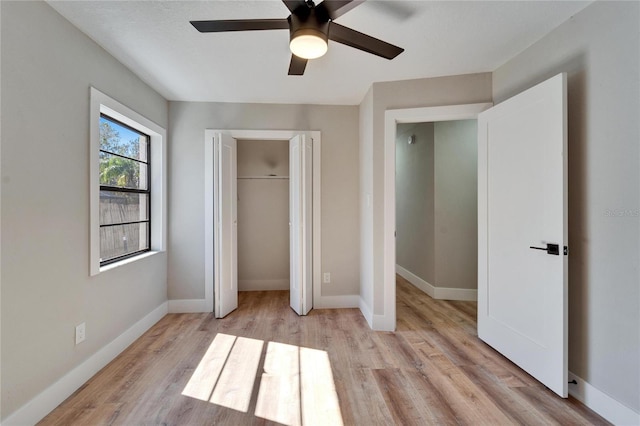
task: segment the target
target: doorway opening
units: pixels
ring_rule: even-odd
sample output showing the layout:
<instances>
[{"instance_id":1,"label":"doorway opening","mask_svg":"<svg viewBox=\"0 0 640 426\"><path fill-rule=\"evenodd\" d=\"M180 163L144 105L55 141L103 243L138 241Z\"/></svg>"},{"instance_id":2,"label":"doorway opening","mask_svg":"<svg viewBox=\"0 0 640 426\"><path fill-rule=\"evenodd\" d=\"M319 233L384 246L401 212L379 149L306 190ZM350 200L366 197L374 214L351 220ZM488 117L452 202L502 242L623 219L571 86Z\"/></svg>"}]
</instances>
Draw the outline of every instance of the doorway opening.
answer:
<instances>
[{"instance_id":1,"label":"doorway opening","mask_svg":"<svg viewBox=\"0 0 640 426\"><path fill-rule=\"evenodd\" d=\"M256 291L289 290L290 285L289 184L289 140L253 140L239 139L237 143L237 191L238 243L237 247L238 257L238 291Z\"/></svg>"},{"instance_id":2,"label":"doorway opening","mask_svg":"<svg viewBox=\"0 0 640 426\"><path fill-rule=\"evenodd\" d=\"M461 120L476 120L479 113L491 107L491 103L476 104L391 110L385 112L385 133L384 156L385 165L384 184L385 201L384 206L384 232L383 236L384 254L383 268L384 290L384 315L379 316L378 329L393 331L396 327L396 174L396 146L398 125L403 124L431 123Z\"/></svg>"},{"instance_id":3,"label":"doorway opening","mask_svg":"<svg viewBox=\"0 0 640 426\"><path fill-rule=\"evenodd\" d=\"M385 137L384 156L385 166L383 199L384 209L383 251L384 329L394 330L396 326L395 235L396 219L396 136L398 124L431 121L435 122L478 118L477 146L478 278L477 336L563 398L568 395L567 255L567 97L566 74L559 74L485 111L490 106L485 104L406 110L388 110L385 115Z\"/></svg>"},{"instance_id":4,"label":"doorway opening","mask_svg":"<svg viewBox=\"0 0 640 426\"><path fill-rule=\"evenodd\" d=\"M258 179L241 179L259 177L264 181L285 181L289 186L289 206L279 206L280 210L284 207L289 238L280 234L289 245L289 284L291 307L299 314L304 315L313 307L313 301L320 296L320 221L312 219L320 217L320 171L321 136L319 131L226 130L206 129L205 134L205 180L204 184L205 236L205 301L207 308L221 318L236 308L239 279L244 280L240 284L248 290L250 286L282 287L287 280L282 277L271 280L265 276L258 280L247 279L251 274L239 276L238 263L238 206L243 215L243 207L238 198L244 192L244 182ZM287 181L282 171L263 169L260 175L254 175L237 161L238 144L242 153L245 141L267 144L281 142L286 143L289 156ZM282 223L282 211L276 213ZM243 239L244 230L239 233Z\"/></svg>"},{"instance_id":5,"label":"doorway opening","mask_svg":"<svg viewBox=\"0 0 640 426\"><path fill-rule=\"evenodd\" d=\"M430 122L397 124L396 135L396 273L434 299L477 301L477 119Z\"/></svg>"}]
</instances>

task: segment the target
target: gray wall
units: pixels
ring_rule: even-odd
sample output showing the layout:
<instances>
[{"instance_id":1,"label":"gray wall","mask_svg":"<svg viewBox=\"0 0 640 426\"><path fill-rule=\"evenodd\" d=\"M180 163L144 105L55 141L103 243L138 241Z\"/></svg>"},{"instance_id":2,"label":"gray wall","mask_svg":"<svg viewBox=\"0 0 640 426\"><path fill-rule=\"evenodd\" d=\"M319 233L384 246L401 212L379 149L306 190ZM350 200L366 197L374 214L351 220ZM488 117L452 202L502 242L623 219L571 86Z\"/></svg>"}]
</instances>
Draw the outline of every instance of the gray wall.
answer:
<instances>
[{"instance_id":1,"label":"gray wall","mask_svg":"<svg viewBox=\"0 0 640 426\"><path fill-rule=\"evenodd\" d=\"M289 249L289 179L244 179L241 177L263 177L273 175L289 177L289 141L237 140L237 162L238 170L237 195L238 201L237 205L238 225L237 229L238 245L238 287L239 291L262 290L289 290L290 259Z\"/></svg>"},{"instance_id":2,"label":"gray wall","mask_svg":"<svg viewBox=\"0 0 640 426\"><path fill-rule=\"evenodd\" d=\"M169 225L169 299L204 299L204 135L205 129L304 130L318 130L322 132L321 223L322 252L321 257L322 271L331 272L332 283L322 285L322 296L358 294L359 272L358 263L359 239L358 210L358 106L330 106L170 102L169 159L170 184Z\"/></svg>"},{"instance_id":3,"label":"gray wall","mask_svg":"<svg viewBox=\"0 0 640 426\"><path fill-rule=\"evenodd\" d=\"M6 417L114 339L166 300L166 255L162 253L95 276L89 277L89 86L95 87L165 128L168 123L168 104L163 98L43 2L13 2L1 1L2 174L1 252L2 314L2 416ZM87 340L78 346L74 344L74 328L82 322L86 322Z\"/></svg>"},{"instance_id":4,"label":"gray wall","mask_svg":"<svg viewBox=\"0 0 640 426\"><path fill-rule=\"evenodd\" d=\"M384 211L384 203L392 201L385 199L384 182L384 116L387 109L407 108L467 104L491 102L492 98L490 73L475 74L380 83L375 83L361 104L360 118L360 167L365 169L361 175L360 197L362 208L360 229L363 234L361 240L363 247L361 254L361 295L365 310L369 310L374 315L384 315L384 279L383 275L384 253L383 237ZM371 207L367 203L367 198L371 198Z\"/></svg>"},{"instance_id":5,"label":"gray wall","mask_svg":"<svg viewBox=\"0 0 640 426\"><path fill-rule=\"evenodd\" d=\"M435 281L431 283L437 287L471 289L477 289L477 120L461 120L455 121L436 122L434 126L435 178L434 224L435 228Z\"/></svg>"},{"instance_id":6,"label":"gray wall","mask_svg":"<svg viewBox=\"0 0 640 426\"><path fill-rule=\"evenodd\" d=\"M396 264L411 272L432 285L436 285L435 258L434 248L435 244L434 232L435 228L434 203L435 199L434 186L434 123L415 123L413 124L398 124L396 134ZM415 143L409 144L408 139L411 135L415 135Z\"/></svg>"},{"instance_id":7,"label":"gray wall","mask_svg":"<svg viewBox=\"0 0 640 426\"><path fill-rule=\"evenodd\" d=\"M560 72L568 72L569 167L569 369L592 385L635 411L640 413L640 292L639 255L640 222L638 218L640 199L639 117L640 113L639 59L640 45L640 2L596 2L494 72L493 77L494 100L499 102Z\"/></svg>"},{"instance_id":8,"label":"gray wall","mask_svg":"<svg viewBox=\"0 0 640 426\"><path fill-rule=\"evenodd\" d=\"M431 123L401 124L397 125L396 150L396 263L435 287L470 289L477 289L477 120L462 120ZM414 144L408 145L407 138L413 134L416 138Z\"/></svg>"}]
</instances>

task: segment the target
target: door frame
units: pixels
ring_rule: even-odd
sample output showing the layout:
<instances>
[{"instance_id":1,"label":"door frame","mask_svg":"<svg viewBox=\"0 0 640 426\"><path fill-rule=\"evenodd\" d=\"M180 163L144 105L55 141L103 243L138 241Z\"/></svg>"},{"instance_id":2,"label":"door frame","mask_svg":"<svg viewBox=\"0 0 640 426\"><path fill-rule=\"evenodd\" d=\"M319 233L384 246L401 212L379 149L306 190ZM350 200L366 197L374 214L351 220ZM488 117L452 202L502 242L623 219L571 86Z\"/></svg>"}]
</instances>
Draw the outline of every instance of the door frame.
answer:
<instances>
[{"instance_id":1,"label":"door frame","mask_svg":"<svg viewBox=\"0 0 640 426\"><path fill-rule=\"evenodd\" d=\"M206 311L214 312L214 193L213 189L214 165L214 154L213 139L216 133L226 134L236 139L261 140L289 140L297 135L304 134L311 138L313 149L313 205L312 209L313 221L313 304L320 299L321 291L321 160L321 132L306 130L241 130L219 129L205 129L204 154L205 165L204 170L204 212L205 224L204 228L205 302Z\"/></svg>"},{"instance_id":2,"label":"door frame","mask_svg":"<svg viewBox=\"0 0 640 426\"><path fill-rule=\"evenodd\" d=\"M384 193L383 202L384 206L383 235L383 264L384 312L375 323L375 330L394 331L396 327L396 273L395 269L396 261L396 239L395 235L396 227L396 178L396 132L398 124L476 119L479 113L493 106L493 103L478 103L472 104L401 109L391 109L385 111L384 156Z\"/></svg>"}]
</instances>

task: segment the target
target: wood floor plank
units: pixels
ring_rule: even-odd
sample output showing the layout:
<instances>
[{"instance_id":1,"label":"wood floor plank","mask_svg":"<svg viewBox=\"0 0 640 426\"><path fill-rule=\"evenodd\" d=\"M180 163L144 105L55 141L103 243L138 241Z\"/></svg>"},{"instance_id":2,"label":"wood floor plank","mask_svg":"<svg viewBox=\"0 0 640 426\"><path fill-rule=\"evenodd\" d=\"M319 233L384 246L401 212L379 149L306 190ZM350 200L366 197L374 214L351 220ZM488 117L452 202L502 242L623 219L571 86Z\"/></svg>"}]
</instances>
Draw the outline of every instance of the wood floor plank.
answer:
<instances>
[{"instance_id":1,"label":"wood floor plank","mask_svg":"<svg viewBox=\"0 0 640 426\"><path fill-rule=\"evenodd\" d=\"M397 287L397 332L373 332L358 309L312 310L306 317L298 317L289 306L289 295L287 291L239 292L239 308L223 319L215 319L213 314L170 314L165 317L41 421L40 425L295 425L300 424L391 425L499 425L608 424L605 420L574 399L560 398L476 337L476 302L434 300L399 277Z\"/></svg>"},{"instance_id":2,"label":"wood floor plank","mask_svg":"<svg viewBox=\"0 0 640 426\"><path fill-rule=\"evenodd\" d=\"M428 406L422 403L416 403L415 399L419 398L414 387L408 385L407 379L402 370L398 369L377 369L372 371L385 400L387 407L393 418L395 424L408 425L434 424L435 420L432 416Z\"/></svg>"}]
</instances>

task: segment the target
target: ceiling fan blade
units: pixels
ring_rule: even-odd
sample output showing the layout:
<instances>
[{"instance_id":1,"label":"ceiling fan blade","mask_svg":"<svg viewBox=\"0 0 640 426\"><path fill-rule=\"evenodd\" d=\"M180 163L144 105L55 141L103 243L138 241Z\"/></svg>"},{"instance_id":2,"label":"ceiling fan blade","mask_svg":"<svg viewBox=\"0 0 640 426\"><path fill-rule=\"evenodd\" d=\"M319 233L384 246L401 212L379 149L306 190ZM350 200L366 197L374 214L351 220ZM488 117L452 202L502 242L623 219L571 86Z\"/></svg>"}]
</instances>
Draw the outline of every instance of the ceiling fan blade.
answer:
<instances>
[{"instance_id":1,"label":"ceiling fan blade","mask_svg":"<svg viewBox=\"0 0 640 426\"><path fill-rule=\"evenodd\" d=\"M189 21L198 31L203 33L212 32L244 31L263 30L288 29L289 25L287 19L249 19L245 20L220 20L198 21Z\"/></svg>"},{"instance_id":2,"label":"ceiling fan blade","mask_svg":"<svg viewBox=\"0 0 640 426\"><path fill-rule=\"evenodd\" d=\"M343 26L334 22L330 23L328 38L336 42L388 59L393 59L405 50L404 49L349 28Z\"/></svg>"},{"instance_id":3,"label":"ceiling fan blade","mask_svg":"<svg viewBox=\"0 0 640 426\"><path fill-rule=\"evenodd\" d=\"M326 13L330 19L334 20L351 10L365 1L366 0L325 0L316 6L316 9L321 9L326 11Z\"/></svg>"},{"instance_id":4,"label":"ceiling fan blade","mask_svg":"<svg viewBox=\"0 0 640 426\"><path fill-rule=\"evenodd\" d=\"M308 61L307 59L304 59L292 54L289 68L288 75L303 75Z\"/></svg>"},{"instance_id":5,"label":"ceiling fan blade","mask_svg":"<svg viewBox=\"0 0 640 426\"><path fill-rule=\"evenodd\" d=\"M291 13L294 13L295 10L301 7L309 8L304 0L282 0Z\"/></svg>"}]
</instances>

